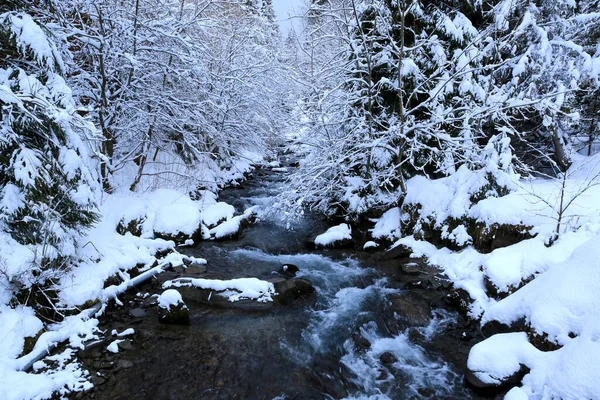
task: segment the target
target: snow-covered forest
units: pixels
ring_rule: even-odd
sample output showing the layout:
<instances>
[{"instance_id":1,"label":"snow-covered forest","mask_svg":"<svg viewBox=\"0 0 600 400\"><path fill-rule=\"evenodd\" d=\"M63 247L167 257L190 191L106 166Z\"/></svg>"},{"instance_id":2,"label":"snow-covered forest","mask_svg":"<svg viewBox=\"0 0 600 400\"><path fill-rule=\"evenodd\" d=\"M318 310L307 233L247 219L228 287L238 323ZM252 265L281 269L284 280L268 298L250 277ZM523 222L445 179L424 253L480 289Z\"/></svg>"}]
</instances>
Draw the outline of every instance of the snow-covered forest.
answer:
<instances>
[{"instance_id":1,"label":"snow-covered forest","mask_svg":"<svg viewBox=\"0 0 600 400\"><path fill-rule=\"evenodd\" d=\"M125 357L160 337L160 328L142 336L137 330L152 322L210 331L212 307L269 313L271 319L294 312L299 325L274 339L278 345L257 341L258 346L275 347L282 358L313 378L297 389L255 377L252 391L240 392L227 378L202 394L144 395L139 398L298 398L398 399L409 398L600 399L600 0L309 0L294 9L293 25L277 16L271 0L0 0L0 399L114 398L107 388L139 366ZM443 339L463 349L448 355ZM229 353L214 361L226 369ZM264 272L242 266L263 263ZM139 322L124 323L123 314ZM205 341L205 353L216 349Z\"/></svg>"}]
</instances>

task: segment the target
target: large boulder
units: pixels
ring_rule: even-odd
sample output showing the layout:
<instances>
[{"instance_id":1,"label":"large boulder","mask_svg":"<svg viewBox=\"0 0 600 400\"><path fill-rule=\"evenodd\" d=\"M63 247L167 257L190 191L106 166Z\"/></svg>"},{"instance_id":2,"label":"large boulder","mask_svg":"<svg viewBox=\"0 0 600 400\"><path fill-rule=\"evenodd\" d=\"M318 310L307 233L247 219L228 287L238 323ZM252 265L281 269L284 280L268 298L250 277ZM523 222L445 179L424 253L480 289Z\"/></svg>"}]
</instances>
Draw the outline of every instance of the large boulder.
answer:
<instances>
[{"instance_id":1,"label":"large boulder","mask_svg":"<svg viewBox=\"0 0 600 400\"><path fill-rule=\"evenodd\" d=\"M158 316L159 322L167 324L173 324L188 325L190 322L190 317L189 310L183 301L181 294L176 289L168 289L161 294L158 299Z\"/></svg>"}]
</instances>

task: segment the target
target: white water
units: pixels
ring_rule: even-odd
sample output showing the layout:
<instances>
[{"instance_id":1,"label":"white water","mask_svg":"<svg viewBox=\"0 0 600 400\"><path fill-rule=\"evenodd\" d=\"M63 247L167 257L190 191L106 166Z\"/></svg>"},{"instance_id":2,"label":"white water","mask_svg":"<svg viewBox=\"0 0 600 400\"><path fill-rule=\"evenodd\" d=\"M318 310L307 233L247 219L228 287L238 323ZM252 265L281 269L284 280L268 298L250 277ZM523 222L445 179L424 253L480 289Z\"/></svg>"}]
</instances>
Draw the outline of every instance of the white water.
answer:
<instances>
[{"instance_id":1,"label":"white water","mask_svg":"<svg viewBox=\"0 0 600 400\"><path fill-rule=\"evenodd\" d=\"M351 340L347 340L344 345L346 353L340 360L355 376L351 379L358 387L362 388L361 393L351 399L388 399L397 398L398 392L402 393L403 398L416 398L423 397L424 393L428 393L427 397L440 398L447 398L457 389L453 386L461 379L446 363L431 358L423 348L411 341L408 330L394 337L382 336L375 323L371 322L363 325L360 329L361 336L368 340L370 347L365 351L358 350ZM439 333L446 325L454 320L453 316L445 312L437 311L429 326L417 329L425 335ZM386 367L380 360L380 356L385 353L391 354L395 360L392 364ZM429 392L420 392L425 389Z\"/></svg>"},{"instance_id":2,"label":"white water","mask_svg":"<svg viewBox=\"0 0 600 400\"><path fill-rule=\"evenodd\" d=\"M234 254L274 265L295 264L300 268L298 276L307 279L315 286L317 293L317 303L308 311L308 323L302 334L302 342L291 344L282 337L282 346L294 359L312 369L325 364L330 368L321 372L330 380L345 380L350 386L351 399L446 398L450 398L460 390L460 377L444 362L431 357L425 350L411 339L415 334L426 342L431 340L451 323L455 321L454 315L438 309L427 327L411 328L394 337L386 331L382 317L389 303L386 296L399 290L387 287L387 279L378 278L374 270L361 267L358 261L350 259L339 262L323 256L314 254L286 255L272 255L256 250L236 250ZM393 356L394 362L383 365L379 358L386 352ZM368 346L360 346L354 341L358 335Z\"/></svg>"}]
</instances>

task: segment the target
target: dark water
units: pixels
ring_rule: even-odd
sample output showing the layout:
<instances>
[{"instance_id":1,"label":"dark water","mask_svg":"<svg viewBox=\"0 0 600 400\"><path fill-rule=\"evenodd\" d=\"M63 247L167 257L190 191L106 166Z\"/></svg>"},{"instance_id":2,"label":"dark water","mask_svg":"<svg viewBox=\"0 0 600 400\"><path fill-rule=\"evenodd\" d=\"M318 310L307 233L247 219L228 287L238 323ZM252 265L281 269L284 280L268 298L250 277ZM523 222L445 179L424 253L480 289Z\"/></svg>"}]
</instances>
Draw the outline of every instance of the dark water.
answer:
<instances>
[{"instance_id":1,"label":"dark water","mask_svg":"<svg viewBox=\"0 0 600 400\"><path fill-rule=\"evenodd\" d=\"M142 297L131 294L127 306L108 311L100 327L108 331L133 327L136 331L132 348L113 356L105 354L85 359L85 366L95 378L96 387L82 398L117 399L407 399L415 398L454 399L476 398L463 384L462 370L469 345L460 340L460 318L442 307L444 293L421 290L425 302L432 306L433 312L425 324L412 325L399 317L390 300L411 290L397 276L398 261L378 261L375 257L349 250L311 251L305 246L310 237L325 230L328 223L311 215L289 228L271 213L260 213L258 223L248 228L240 240L224 242L202 242L181 252L208 259L208 270L202 277L224 279L244 277L270 278L285 263L296 264L300 269L298 276L311 281L317 292L284 305L276 305L266 310L223 309L188 302L192 319L189 326L159 325L155 312ZM271 210L274 195L280 190L281 173L260 170L244 186L223 191L220 199L234 205L240 211L249 206L259 204L263 210ZM170 278L175 273L168 273L160 280L145 284L139 292L160 293L161 281Z\"/></svg>"}]
</instances>

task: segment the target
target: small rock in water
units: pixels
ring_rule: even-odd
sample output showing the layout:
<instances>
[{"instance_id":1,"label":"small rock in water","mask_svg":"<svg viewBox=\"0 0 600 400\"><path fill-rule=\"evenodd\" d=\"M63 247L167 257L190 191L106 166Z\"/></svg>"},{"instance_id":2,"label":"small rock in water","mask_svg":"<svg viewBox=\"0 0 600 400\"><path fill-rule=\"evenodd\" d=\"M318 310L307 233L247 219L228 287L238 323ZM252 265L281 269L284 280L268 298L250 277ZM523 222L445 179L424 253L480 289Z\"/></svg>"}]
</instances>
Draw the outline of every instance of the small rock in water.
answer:
<instances>
[{"instance_id":1,"label":"small rock in water","mask_svg":"<svg viewBox=\"0 0 600 400\"><path fill-rule=\"evenodd\" d=\"M188 274L201 274L206 272L208 267L204 264L196 263L191 263L187 268L185 272Z\"/></svg>"},{"instance_id":2,"label":"small rock in water","mask_svg":"<svg viewBox=\"0 0 600 400\"><path fill-rule=\"evenodd\" d=\"M414 262L409 262L407 263L402 265L401 268L402 272L406 274L419 274L423 272L421 267L418 263Z\"/></svg>"},{"instance_id":3,"label":"small rock in water","mask_svg":"<svg viewBox=\"0 0 600 400\"><path fill-rule=\"evenodd\" d=\"M382 353L379 359L380 359L380 362L385 365L389 365L394 363L398 361L397 359L391 352L387 351L383 353Z\"/></svg>"},{"instance_id":4,"label":"small rock in water","mask_svg":"<svg viewBox=\"0 0 600 400\"><path fill-rule=\"evenodd\" d=\"M299 269L296 265L292 264L285 264L280 268L279 273L282 275L286 277L294 277L299 270Z\"/></svg>"}]
</instances>

